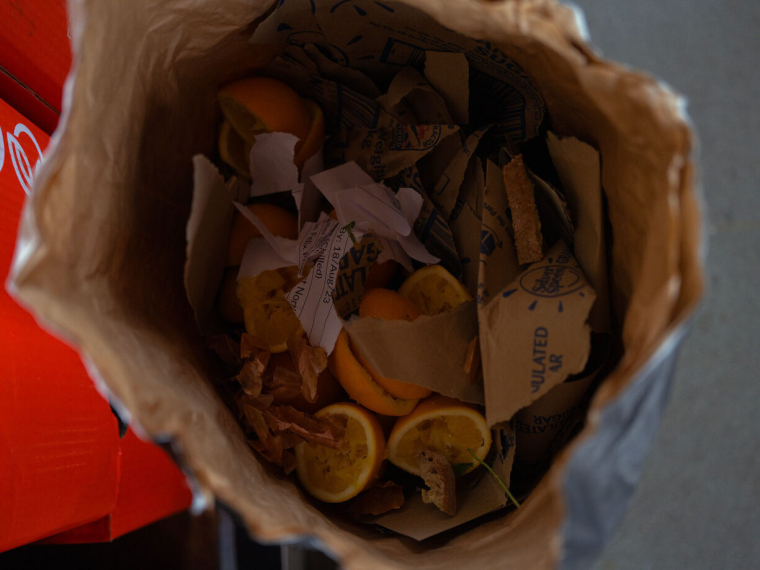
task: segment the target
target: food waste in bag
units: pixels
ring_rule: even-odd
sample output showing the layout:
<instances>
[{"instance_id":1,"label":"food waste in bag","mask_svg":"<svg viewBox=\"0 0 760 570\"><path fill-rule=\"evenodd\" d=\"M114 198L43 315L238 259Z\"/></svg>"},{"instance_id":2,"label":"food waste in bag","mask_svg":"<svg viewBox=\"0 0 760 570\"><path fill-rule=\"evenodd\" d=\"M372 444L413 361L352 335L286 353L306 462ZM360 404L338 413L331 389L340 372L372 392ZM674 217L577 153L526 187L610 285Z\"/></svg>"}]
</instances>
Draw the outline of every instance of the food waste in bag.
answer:
<instances>
[{"instance_id":1,"label":"food waste in bag","mask_svg":"<svg viewBox=\"0 0 760 570\"><path fill-rule=\"evenodd\" d=\"M514 509L573 431L606 362L610 344L602 202L598 152L578 139L554 135L539 103L518 110L533 122L515 126L513 111L495 86L504 70L473 69L463 53L428 50L419 66L407 65L388 77L374 77L326 58L323 45L291 45L252 75L219 85L216 153L194 158L193 216L207 222L194 238L217 244L216 248L189 247L189 266L202 268L213 302L205 307L188 291L199 326L228 376L218 386L236 415L254 452L320 503L330 503L351 518L421 540L494 511ZM581 184L561 172L569 157L596 175L596 184ZM266 20L255 33L267 34ZM206 259L193 265L193 254Z\"/></svg>"}]
</instances>

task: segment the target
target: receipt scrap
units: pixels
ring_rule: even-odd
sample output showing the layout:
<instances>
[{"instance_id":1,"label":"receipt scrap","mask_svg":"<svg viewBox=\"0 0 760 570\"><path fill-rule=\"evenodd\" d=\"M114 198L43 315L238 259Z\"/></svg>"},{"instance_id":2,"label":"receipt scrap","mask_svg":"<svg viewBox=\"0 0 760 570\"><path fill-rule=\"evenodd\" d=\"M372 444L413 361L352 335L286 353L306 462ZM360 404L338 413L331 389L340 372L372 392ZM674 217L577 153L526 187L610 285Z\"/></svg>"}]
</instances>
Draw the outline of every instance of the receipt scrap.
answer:
<instances>
[{"instance_id":1,"label":"receipt scrap","mask_svg":"<svg viewBox=\"0 0 760 570\"><path fill-rule=\"evenodd\" d=\"M396 194L385 185L375 182L356 163L349 163L311 176L311 182L335 207L338 221L322 212L317 222L305 222L297 240L291 240L273 235L260 219L240 204L235 204L241 213L259 229L263 237L249 241L237 279L249 278L265 271L287 266L296 266L301 276L309 266L312 270L296 285L286 295L312 346L321 346L330 354L343 324L333 306L333 295L340 261L352 246L352 238L360 241L365 234L372 233L378 237L380 252L379 263L392 258L408 269L412 269L411 258L426 263L434 263L439 260L428 252L413 231L414 223L422 207L422 198L415 190L402 188ZM350 233L346 228L353 223Z\"/></svg>"}]
</instances>

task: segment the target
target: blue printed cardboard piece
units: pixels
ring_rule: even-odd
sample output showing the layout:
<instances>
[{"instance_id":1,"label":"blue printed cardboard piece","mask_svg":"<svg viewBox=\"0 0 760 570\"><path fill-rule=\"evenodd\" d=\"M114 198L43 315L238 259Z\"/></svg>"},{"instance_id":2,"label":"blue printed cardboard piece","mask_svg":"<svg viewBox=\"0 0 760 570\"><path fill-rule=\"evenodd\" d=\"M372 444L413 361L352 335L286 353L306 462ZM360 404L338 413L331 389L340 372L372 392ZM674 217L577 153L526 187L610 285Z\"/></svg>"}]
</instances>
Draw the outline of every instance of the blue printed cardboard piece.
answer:
<instances>
[{"instance_id":1,"label":"blue printed cardboard piece","mask_svg":"<svg viewBox=\"0 0 760 570\"><path fill-rule=\"evenodd\" d=\"M591 329L587 320L596 295L568 246L561 239L549 251L542 260L531 265L505 287L482 301L479 307L479 326L487 423L492 425L511 419L517 411L529 405L571 375L583 370L589 355Z\"/></svg>"}]
</instances>

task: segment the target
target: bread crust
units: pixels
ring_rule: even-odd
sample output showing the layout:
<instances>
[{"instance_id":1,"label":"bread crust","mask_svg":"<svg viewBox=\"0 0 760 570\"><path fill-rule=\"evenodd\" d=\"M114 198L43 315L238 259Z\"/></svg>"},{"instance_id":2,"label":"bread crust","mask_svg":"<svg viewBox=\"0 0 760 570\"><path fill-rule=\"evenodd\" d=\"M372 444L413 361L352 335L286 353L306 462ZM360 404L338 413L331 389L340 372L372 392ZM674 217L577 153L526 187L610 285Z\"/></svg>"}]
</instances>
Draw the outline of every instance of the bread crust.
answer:
<instances>
[{"instance_id":1,"label":"bread crust","mask_svg":"<svg viewBox=\"0 0 760 570\"><path fill-rule=\"evenodd\" d=\"M457 511L456 498L456 483L453 468L443 453L431 448L425 448L418 451L416 455L421 475L429 490L422 489L422 498L424 503L433 503L442 511L451 516L455 516Z\"/></svg>"},{"instance_id":2,"label":"bread crust","mask_svg":"<svg viewBox=\"0 0 760 570\"><path fill-rule=\"evenodd\" d=\"M503 167L503 178L511 213L514 232L514 238L519 264L533 263L543 259L541 225L538 211L536 206L533 185L526 172L522 156L517 154L508 164Z\"/></svg>"}]
</instances>

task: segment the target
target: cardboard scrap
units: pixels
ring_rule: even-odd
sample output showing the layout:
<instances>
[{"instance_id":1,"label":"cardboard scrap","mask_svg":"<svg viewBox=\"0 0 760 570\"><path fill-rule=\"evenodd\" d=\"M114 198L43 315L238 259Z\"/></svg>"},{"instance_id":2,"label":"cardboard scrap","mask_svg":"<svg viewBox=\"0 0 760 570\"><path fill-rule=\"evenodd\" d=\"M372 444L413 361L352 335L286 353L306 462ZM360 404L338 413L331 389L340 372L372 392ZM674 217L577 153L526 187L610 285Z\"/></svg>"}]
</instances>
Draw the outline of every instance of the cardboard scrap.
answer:
<instances>
[{"instance_id":1,"label":"cardboard scrap","mask_svg":"<svg viewBox=\"0 0 760 570\"><path fill-rule=\"evenodd\" d=\"M557 240L561 239L574 250L574 226L567 202L559 190L533 173L530 169L526 168L526 174L533 185L535 202L541 221L541 231L543 243L549 246L554 244Z\"/></svg>"},{"instance_id":2,"label":"cardboard scrap","mask_svg":"<svg viewBox=\"0 0 760 570\"><path fill-rule=\"evenodd\" d=\"M462 269L461 280L472 295L476 297L479 277L482 220L484 195L486 183L484 170L480 160L476 159L469 161L455 206L449 218L449 222L458 254Z\"/></svg>"},{"instance_id":3,"label":"cardboard scrap","mask_svg":"<svg viewBox=\"0 0 760 570\"><path fill-rule=\"evenodd\" d=\"M458 526L506 506L509 499L493 477L480 466L480 477L469 486L458 484L457 493L458 512L452 518L432 505L424 503L419 492L409 497L401 508L369 521L420 541ZM493 428L494 439L492 444L495 452L492 468L509 489L511 471L515 455L515 432L510 423L506 422Z\"/></svg>"},{"instance_id":4,"label":"cardboard scrap","mask_svg":"<svg viewBox=\"0 0 760 570\"><path fill-rule=\"evenodd\" d=\"M589 354L590 344L590 328L586 321L596 296L568 247L561 241L554 245L543 260L532 265L502 290L494 294L488 302L479 306L479 325L487 422L491 425L508 420L519 410L536 400L569 376L583 370Z\"/></svg>"},{"instance_id":5,"label":"cardboard scrap","mask_svg":"<svg viewBox=\"0 0 760 570\"><path fill-rule=\"evenodd\" d=\"M372 318L359 318L345 321L344 328L359 351L375 371L382 376L422 386L444 395L454 397L464 401L479 404L484 404L482 382L469 383L463 364L466 360L469 343L478 332L477 314L474 300L461 304L452 311L434 316L422 316L412 321L390 321Z\"/></svg>"},{"instance_id":6,"label":"cardboard scrap","mask_svg":"<svg viewBox=\"0 0 760 570\"><path fill-rule=\"evenodd\" d=\"M552 160L559 177L575 222L574 241L574 251L578 261L597 295L597 300L591 311L590 323L595 332L606 332L610 330L609 288L604 225L603 192L601 184L601 168L599 152L589 145L573 137L558 138L553 132L547 132L547 144Z\"/></svg>"},{"instance_id":7,"label":"cardboard scrap","mask_svg":"<svg viewBox=\"0 0 760 570\"><path fill-rule=\"evenodd\" d=\"M550 446L570 421L577 409L583 402L589 388L605 363L609 355L609 339L606 334L592 335L592 344L591 353L583 371L568 378L528 406L518 411L514 418L518 446L516 456L518 463L525 465L533 465L542 460Z\"/></svg>"}]
</instances>

